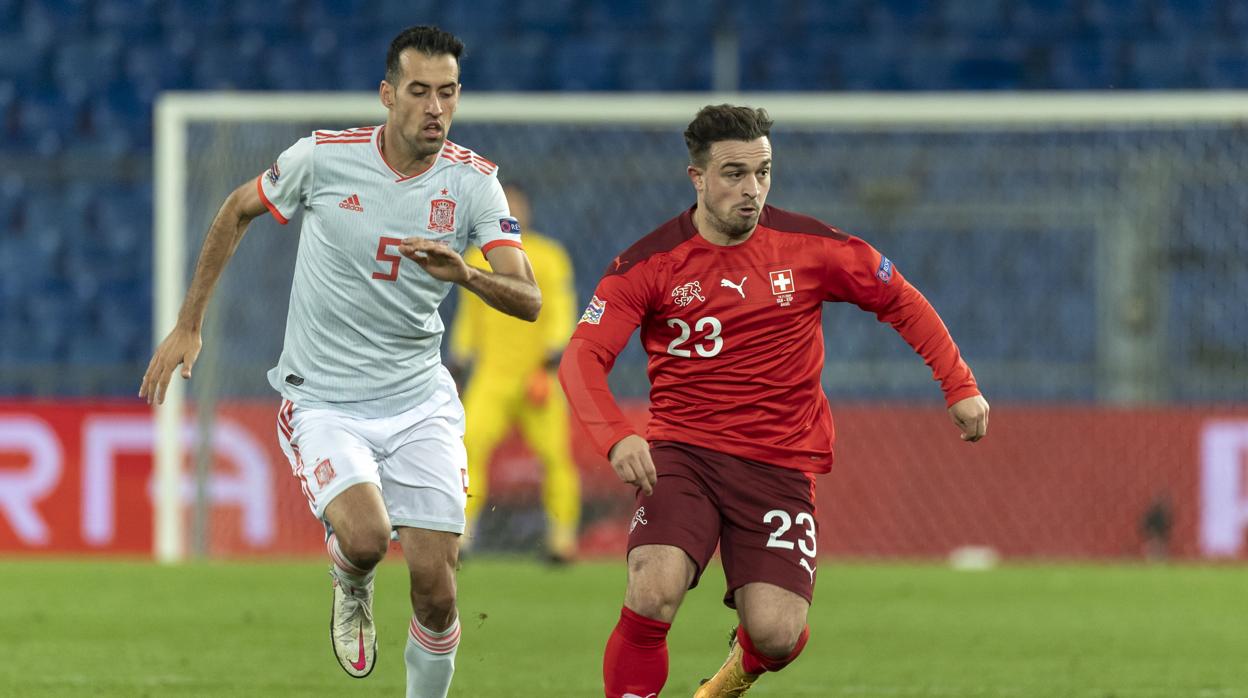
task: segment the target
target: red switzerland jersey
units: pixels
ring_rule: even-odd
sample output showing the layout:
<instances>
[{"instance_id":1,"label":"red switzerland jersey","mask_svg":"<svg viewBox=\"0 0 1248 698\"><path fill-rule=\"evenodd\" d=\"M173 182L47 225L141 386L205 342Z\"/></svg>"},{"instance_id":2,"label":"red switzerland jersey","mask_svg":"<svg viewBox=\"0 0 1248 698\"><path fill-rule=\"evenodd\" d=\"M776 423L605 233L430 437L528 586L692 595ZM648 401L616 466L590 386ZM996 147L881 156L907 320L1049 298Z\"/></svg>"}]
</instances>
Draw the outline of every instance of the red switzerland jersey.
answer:
<instances>
[{"instance_id":1,"label":"red switzerland jersey","mask_svg":"<svg viewBox=\"0 0 1248 698\"><path fill-rule=\"evenodd\" d=\"M604 455L623 437L634 433L608 391L606 375L636 327L649 357L651 416L645 438L687 443L770 464L810 472L827 472L831 467L834 431L830 408L819 381L825 353L821 319L823 302L847 301L876 314L880 321L890 323L930 366L950 405L979 393L973 376L935 310L887 259L867 243L809 217L765 206L755 231L743 244L718 246L697 234L690 209L643 238L610 263L566 350L560 372L573 412Z\"/></svg>"}]
</instances>

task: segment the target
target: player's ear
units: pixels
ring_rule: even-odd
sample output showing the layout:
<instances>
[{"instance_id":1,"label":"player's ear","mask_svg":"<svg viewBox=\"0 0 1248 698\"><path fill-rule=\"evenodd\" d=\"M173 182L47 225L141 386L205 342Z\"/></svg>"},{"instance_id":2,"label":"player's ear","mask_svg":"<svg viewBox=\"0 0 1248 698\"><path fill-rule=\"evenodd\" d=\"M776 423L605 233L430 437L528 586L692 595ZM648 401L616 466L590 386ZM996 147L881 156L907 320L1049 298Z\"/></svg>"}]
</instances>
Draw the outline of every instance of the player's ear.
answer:
<instances>
[{"instance_id":1,"label":"player's ear","mask_svg":"<svg viewBox=\"0 0 1248 698\"><path fill-rule=\"evenodd\" d=\"M691 164L687 168L687 173L697 192L702 192L704 183L704 172Z\"/></svg>"},{"instance_id":2,"label":"player's ear","mask_svg":"<svg viewBox=\"0 0 1248 698\"><path fill-rule=\"evenodd\" d=\"M391 86L387 80L381 80L379 87L379 97L381 102L385 108L389 109L393 108L394 104L393 91Z\"/></svg>"}]
</instances>

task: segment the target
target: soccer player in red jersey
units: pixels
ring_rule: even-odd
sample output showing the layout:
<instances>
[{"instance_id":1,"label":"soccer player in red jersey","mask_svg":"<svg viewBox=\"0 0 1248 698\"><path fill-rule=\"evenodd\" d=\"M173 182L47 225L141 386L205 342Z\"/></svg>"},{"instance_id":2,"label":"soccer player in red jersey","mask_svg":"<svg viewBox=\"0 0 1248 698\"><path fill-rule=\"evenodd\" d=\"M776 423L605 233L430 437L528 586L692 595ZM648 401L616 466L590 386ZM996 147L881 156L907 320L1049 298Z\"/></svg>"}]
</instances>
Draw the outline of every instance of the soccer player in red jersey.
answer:
<instances>
[{"instance_id":1,"label":"soccer player in red jersey","mask_svg":"<svg viewBox=\"0 0 1248 698\"><path fill-rule=\"evenodd\" d=\"M637 487L637 508L630 526L626 602L604 652L604 685L607 698L656 697L668 678L666 635L687 590L695 586L718 543L728 587L723 602L737 611L740 620L727 661L694 697L741 696L763 672L779 670L795 659L808 641L807 615L816 576L815 475L831 470L834 430L829 406L819 381L825 351L820 319L823 302L850 301L888 323L921 355L942 387L950 414L964 441L976 442L986 435L989 407L937 312L885 256L863 241L810 217L766 206L772 163L769 116L761 109L720 105L703 107L684 133L691 161L687 171L697 193L697 204L643 238L610 263L564 354L559 375L575 416L622 480ZM608 389L607 373L637 327L649 358L651 417L644 439L629 425Z\"/></svg>"}]
</instances>

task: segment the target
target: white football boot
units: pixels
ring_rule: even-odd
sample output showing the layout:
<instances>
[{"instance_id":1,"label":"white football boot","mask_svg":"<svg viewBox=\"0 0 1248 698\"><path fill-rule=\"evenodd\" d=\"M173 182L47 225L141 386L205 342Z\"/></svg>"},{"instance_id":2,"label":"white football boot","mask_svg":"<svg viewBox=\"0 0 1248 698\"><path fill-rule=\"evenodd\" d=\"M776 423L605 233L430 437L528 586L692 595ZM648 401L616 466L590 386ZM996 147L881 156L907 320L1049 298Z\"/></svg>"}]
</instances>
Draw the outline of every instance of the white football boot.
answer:
<instances>
[{"instance_id":1,"label":"white football boot","mask_svg":"<svg viewBox=\"0 0 1248 698\"><path fill-rule=\"evenodd\" d=\"M333 603L330 626L331 640L336 658L345 672L355 678L364 678L373 670L376 659L376 635L372 605L374 585L371 579L365 587L354 586L339 577L331 567L330 574L333 579Z\"/></svg>"}]
</instances>

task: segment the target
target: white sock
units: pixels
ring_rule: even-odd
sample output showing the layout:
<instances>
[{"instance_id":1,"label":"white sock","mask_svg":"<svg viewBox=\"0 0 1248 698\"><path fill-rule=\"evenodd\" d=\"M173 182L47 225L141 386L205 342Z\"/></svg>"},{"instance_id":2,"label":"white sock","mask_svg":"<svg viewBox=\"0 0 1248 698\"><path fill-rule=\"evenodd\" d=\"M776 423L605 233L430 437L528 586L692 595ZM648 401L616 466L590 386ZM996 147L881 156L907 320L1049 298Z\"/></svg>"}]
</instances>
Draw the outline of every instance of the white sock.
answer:
<instances>
[{"instance_id":1,"label":"white sock","mask_svg":"<svg viewBox=\"0 0 1248 698\"><path fill-rule=\"evenodd\" d=\"M436 632L424 627L413 616L409 628L409 635L405 651L405 659L407 670L407 687L406 698L445 698L448 694L454 670L455 659L460 637L460 626L458 618L444 631Z\"/></svg>"},{"instance_id":2,"label":"white sock","mask_svg":"<svg viewBox=\"0 0 1248 698\"><path fill-rule=\"evenodd\" d=\"M353 563L344 555L340 548L336 534L331 534L326 544L327 549L337 575L343 581L353 586L364 587L375 577L376 567L365 571Z\"/></svg>"}]
</instances>

